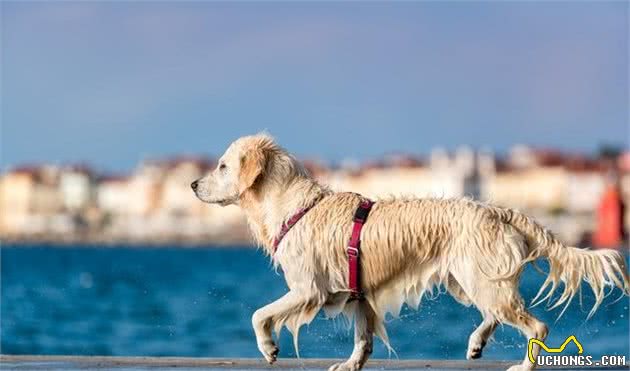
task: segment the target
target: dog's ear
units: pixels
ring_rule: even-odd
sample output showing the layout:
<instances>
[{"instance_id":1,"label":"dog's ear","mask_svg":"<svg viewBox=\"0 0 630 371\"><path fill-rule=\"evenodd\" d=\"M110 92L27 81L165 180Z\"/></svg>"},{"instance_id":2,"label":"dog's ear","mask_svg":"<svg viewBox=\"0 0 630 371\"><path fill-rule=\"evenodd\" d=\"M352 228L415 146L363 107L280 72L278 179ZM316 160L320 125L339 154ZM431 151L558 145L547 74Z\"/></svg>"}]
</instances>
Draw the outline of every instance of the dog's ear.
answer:
<instances>
[{"instance_id":1,"label":"dog's ear","mask_svg":"<svg viewBox=\"0 0 630 371\"><path fill-rule=\"evenodd\" d=\"M247 152L241 157L241 168L239 178L239 194L241 194L251 187L262 174L267 164L267 158L266 151L259 146L258 146Z\"/></svg>"}]
</instances>

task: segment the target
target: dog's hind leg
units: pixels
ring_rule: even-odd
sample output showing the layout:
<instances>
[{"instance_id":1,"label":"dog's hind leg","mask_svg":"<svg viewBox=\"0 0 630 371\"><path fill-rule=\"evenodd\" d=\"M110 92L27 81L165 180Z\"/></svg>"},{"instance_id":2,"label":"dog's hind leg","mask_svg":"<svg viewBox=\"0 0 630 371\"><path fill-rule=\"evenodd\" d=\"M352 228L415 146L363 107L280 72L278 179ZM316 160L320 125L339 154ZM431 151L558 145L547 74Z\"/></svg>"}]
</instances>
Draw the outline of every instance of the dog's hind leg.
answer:
<instances>
[{"instance_id":1,"label":"dog's hind leg","mask_svg":"<svg viewBox=\"0 0 630 371\"><path fill-rule=\"evenodd\" d=\"M471 335L470 334L466 355L468 360L481 358L483 349L496 328L497 322L495 318L490 314L482 312L483 317L483 321ZM466 306L470 306L473 302L452 274L448 276L447 289L449 292L457 301Z\"/></svg>"},{"instance_id":2,"label":"dog's hind leg","mask_svg":"<svg viewBox=\"0 0 630 371\"><path fill-rule=\"evenodd\" d=\"M349 359L345 362L336 364L330 367L328 371L353 371L361 369L371 354L373 349L373 337L375 326L375 314L366 300L356 302L355 320L354 323L354 349Z\"/></svg>"},{"instance_id":3,"label":"dog's hind leg","mask_svg":"<svg viewBox=\"0 0 630 371\"><path fill-rule=\"evenodd\" d=\"M481 358L483 349L485 346L488 340L495 330L498 323L492 315L486 314L482 322L469 337L468 347L467 350L466 357L468 360Z\"/></svg>"},{"instance_id":4,"label":"dog's hind leg","mask_svg":"<svg viewBox=\"0 0 630 371\"><path fill-rule=\"evenodd\" d=\"M544 341L548 333L548 329L546 325L531 315L526 309L521 300L519 304L513 306L510 310L506 312L501 321L507 323L521 331L526 336L527 340L534 338ZM523 361L521 364L510 367L508 371L527 371L532 370L537 366L529 360L529 350L527 350ZM537 344L533 344L531 352L531 357L536 361L541 347Z\"/></svg>"},{"instance_id":5,"label":"dog's hind leg","mask_svg":"<svg viewBox=\"0 0 630 371\"><path fill-rule=\"evenodd\" d=\"M547 326L532 315L526 309L515 282L500 281L493 284L486 283L485 285L481 284L477 286L480 290L477 294L475 302L481 311L485 313L491 313L496 320L496 323L505 323L510 325L521 331L526 337L528 341L533 338L543 341L546 337L548 332ZM536 365L530 361L528 351L526 346L526 352L523 363L510 367L508 371L529 371L534 369ZM531 356L535 361L540 351L538 344L534 344Z\"/></svg>"}]
</instances>

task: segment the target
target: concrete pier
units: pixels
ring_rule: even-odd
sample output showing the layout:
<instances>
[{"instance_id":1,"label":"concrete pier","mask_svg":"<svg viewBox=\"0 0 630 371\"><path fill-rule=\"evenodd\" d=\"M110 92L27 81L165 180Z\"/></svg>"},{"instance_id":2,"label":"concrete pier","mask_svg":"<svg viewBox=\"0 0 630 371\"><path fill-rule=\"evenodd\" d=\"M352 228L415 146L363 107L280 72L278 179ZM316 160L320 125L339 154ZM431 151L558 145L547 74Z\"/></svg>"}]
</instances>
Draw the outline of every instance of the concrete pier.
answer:
<instances>
[{"instance_id":1,"label":"concrete pier","mask_svg":"<svg viewBox=\"0 0 630 371\"><path fill-rule=\"evenodd\" d=\"M81 370L152 371L175 370L181 371L218 370L257 370L268 369L285 370L294 369L306 371L313 370L326 370L330 365L341 360L327 359L282 359L273 365L269 365L261 359L236 358L196 358L174 357L118 357L96 356L58 356L0 355L0 370L63 370L72 371ZM504 370L519 361L491 361L477 360L473 361L457 360L391 360L375 359L368 362L365 370L419 370L448 371L471 370ZM580 369L597 370L629 370L629 368L590 367ZM564 370L572 370L575 368L556 368Z\"/></svg>"}]
</instances>

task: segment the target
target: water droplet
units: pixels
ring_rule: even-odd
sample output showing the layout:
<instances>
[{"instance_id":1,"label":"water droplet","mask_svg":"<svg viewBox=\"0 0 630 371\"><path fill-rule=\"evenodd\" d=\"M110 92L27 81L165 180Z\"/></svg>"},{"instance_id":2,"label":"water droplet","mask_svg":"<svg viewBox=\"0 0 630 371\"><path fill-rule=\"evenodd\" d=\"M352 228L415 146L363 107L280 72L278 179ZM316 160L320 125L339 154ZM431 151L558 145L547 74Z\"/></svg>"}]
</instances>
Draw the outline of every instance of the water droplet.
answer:
<instances>
[{"instance_id":1,"label":"water droplet","mask_svg":"<svg viewBox=\"0 0 630 371\"><path fill-rule=\"evenodd\" d=\"M81 287L87 289L92 288L93 284L93 278L91 273L87 272L82 272L79 277L79 283Z\"/></svg>"}]
</instances>

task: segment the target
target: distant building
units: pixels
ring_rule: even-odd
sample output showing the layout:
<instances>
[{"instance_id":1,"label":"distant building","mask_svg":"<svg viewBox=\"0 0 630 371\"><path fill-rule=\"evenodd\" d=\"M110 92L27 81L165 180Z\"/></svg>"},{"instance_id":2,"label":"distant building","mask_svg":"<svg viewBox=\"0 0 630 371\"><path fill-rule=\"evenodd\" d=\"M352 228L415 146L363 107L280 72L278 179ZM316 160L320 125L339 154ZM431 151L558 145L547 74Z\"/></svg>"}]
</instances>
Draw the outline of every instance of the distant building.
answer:
<instances>
[{"instance_id":1,"label":"distant building","mask_svg":"<svg viewBox=\"0 0 630 371\"><path fill-rule=\"evenodd\" d=\"M35 235L72 233L74 229L74 224L71 217L64 211L63 198L59 186L59 169L53 166L45 165L19 168L5 174L2 178L0 196L2 208L0 220L3 235Z\"/></svg>"},{"instance_id":2,"label":"distant building","mask_svg":"<svg viewBox=\"0 0 630 371\"><path fill-rule=\"evenodd\" d=\"M416 167L412 168L374 168L362 169L359 173L337 172L329 175L327 181L331 188L338 191L348 191L357 192L369 197L375 198L393 196L424 196L432 194L433 190L433 180L431 179L432 173L430 169L423 167Z\"/></svg>"},{"instance_id":3,"label":"distant building","mask_svg":"<svg viewBox=\"0 0 630 371\"><path fill-rule=\"evenodd\" d=\"M91 172L87 167L78 167L69 167L61 169L59 176L59 191L61 192L62 202L67 211L76 212L86 209L93 201L94 196L93 187L93 182Z\"/></svg>"},{"instance_id":4,"label":"distant building","mask_svg":"<svg viewBox=\"0 0 630 371\"><path fill-rule=\"evenodd\" d=\"M162 190L159 202L158 222L160 226L161 233L165 232L175 236L201 236L210 232L204 221L204 208L209 206L200 201L191 190L190 184L201 177L210 167L211 163L205 159L191 158L179 158L170 162L162 184Z\"/></svg>"},{"instance_id":5,"label":"distant building","mask_svg":"<svg viewBox=\"0 0 630 371\"><path fill-rule=\"evenodd\" d=\"M130 199L129 184L129 178L122 176L107 176L99 179L97 190L97 206L102 212L114 216L129 214L129 203Z\"/></svg>"},{"instance_id":6,"label":"distant building","mask_svg":"<svg viewBox=\"0 0 630 371\"><path fill-rule=\"evenodd\" d=\"M27 228L28 219L31 213L31 207L34 197L34 191L37 174L37 170L33 168L19 168L4 174L0 178L0 232L3 235L15 235L23 233Z\"/></svg>"},{"instance_id":7,"label":"distant building","mask_svg":"<svg viewBox=\"0 0 630 371\"><path fill-rule=\"evenodd\" d=\"M333 171L321 179L336 190L358 192L374 198L394 196L429 197L459 197L463 196L478 197L480 193L480 174L475 153L470 148L461 148L452 156L440 148L432 151L428 165L419 160L412 157L399 155L387 157L384 163L374 163L350 170Z\"/></svg>"},{"instance_id":8,"label":"distant building","mask_svg":"<svg viewBox=\"0 0 630 371\"><path fill-rule=\"evenodd\" d=\"M205 159L189 158L180 158L171 162L168 170L165 175L162 186L162 192L160 200L160 212L175 216L201 216L203 203L201 203L191 190L190 184L204 175L211 168L211 163Z\"/></svg>"},{"instance_id":9,"label":"distant building","mask_svg":"<svg viewBox=\"0 0 630 371\"><path fill-rule=\"evenodd\" d=\"M0 176L0 237L38 237L63 238L80 235L115 241L247 241L244 215L237 206L222 207L201 202L190 189L190 183L211 171L216 165L205 158L178 157L172 159L143 161L130 175L119 177L96 177L88 167L31 166L14 169ZM375 199L393 196L428 197L459 197L468 196L501 205L525 210L568 240L574 241L593 230L595 213L603 191L607 172L617 169L622 199L630 202L630 152L623 153L615 160L562 153L555 150L516 146L504 157L497 157L489 150L474 151L466 147L459 148L453 154L437 147L426 160L406 154L391 154L369 162L345 161L336 169L316 160L307 160L303 164L315 177L335 190L356 192Z\"/></svg>"},{"instance_id":10,"label":"distant building","mask_svg":"<svg viewBox=\"0 0 630 371\"><path fill-rule=\"evenodd\" d=\"M511 169L499 171L492 177L484 180L484 190L483 199L499 205L524 209L542 209L548 211L566 209L568 200L567 192L569 179L568 172L562 167L556 166L554 167L535 167L524 169Z\"/></svg>"}]
</instances>

